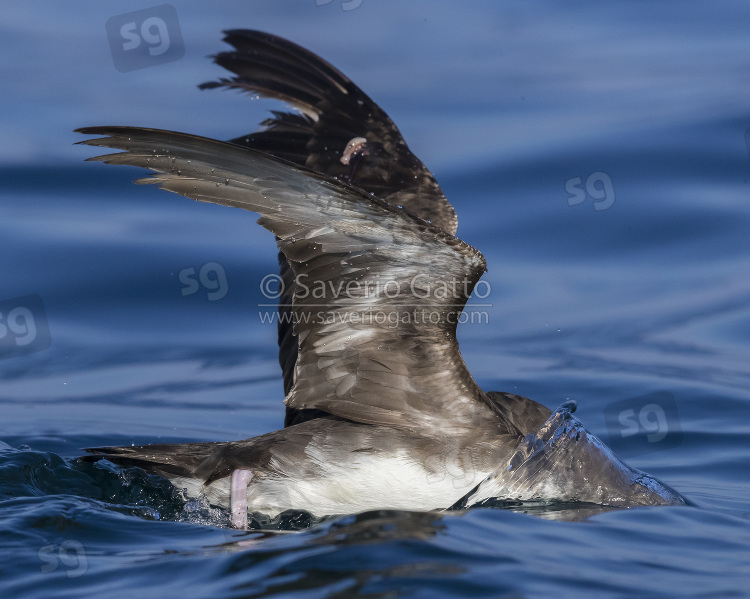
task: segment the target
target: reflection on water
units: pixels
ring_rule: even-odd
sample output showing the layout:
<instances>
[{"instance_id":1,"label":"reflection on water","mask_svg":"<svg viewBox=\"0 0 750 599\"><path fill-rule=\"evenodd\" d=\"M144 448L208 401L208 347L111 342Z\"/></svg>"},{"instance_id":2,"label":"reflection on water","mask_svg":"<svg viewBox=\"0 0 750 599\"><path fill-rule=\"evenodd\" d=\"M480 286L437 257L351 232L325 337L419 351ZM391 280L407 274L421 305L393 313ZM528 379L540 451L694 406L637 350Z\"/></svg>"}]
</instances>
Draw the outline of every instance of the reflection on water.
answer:
<instances>
[{"instance_id":1,"label":"reflection on water","mask_svg":"<svg viewBox=\"0 0 750 599\"><path fill-rule=\"evenodd\" d=\"M621 506L610 506L581 502L559 502L555 503L547 502L526 502L488 499L472 507L489 507L505 509L515 512L522 513L548 520L572 522L582 522L593 516L629 508Z\"/></svg>"},{"instance_id":2,"label":"reflection on water","mask_svg":"<svg viewBox=\"0 0 750 599\"><path fill-rule=\"evenodd\" d=\"M351 596L380 597L393 596L392 590L362 592L366 586L389 581L419 585L421 579L437 580L462 574L466 571L459 563L448 563L438 555L431 558L404 559L408 547L445 532L446 528L441 516L435 513L401 512L383 510L336 518L309 531L300 541L299 554L290 568L282 568L266 579L262 590L240 595L244 597L258 597L272 589L274 593L297 593L318 588L334 589L338 587L340 593L326 596ZM229 572L247 572L276 560L287 561L290 553L285 549L278 551L264 547L264 542L270 537L247 533L253 538L234 541L230 546L249 550L231 560ZM376 561L365 555L368 547L381 555ZM353 563L359 564L355 569L350 568ZM381 551L386 546L390 547L390 551ZM341 561L336 561L336 556L341 556ZM342 581L343 571L346 575Z\"/></svg>"}]
</instances>

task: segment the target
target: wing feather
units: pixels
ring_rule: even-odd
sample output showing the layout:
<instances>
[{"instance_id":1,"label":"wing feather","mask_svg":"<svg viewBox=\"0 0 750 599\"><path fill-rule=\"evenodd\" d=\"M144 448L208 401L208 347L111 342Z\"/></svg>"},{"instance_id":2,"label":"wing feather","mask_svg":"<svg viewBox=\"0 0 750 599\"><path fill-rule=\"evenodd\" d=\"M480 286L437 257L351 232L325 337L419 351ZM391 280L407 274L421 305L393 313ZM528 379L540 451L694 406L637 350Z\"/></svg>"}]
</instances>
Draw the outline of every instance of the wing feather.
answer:
<instances>
[{"instance_id":1,"label":"wing feather","mask_svg":"<svg viewBox=\"0 0 750 599\"><path fill-rule=\"evenodd\" d=\"M397 206L401 206L454 236L457 228L457 217L432 174L409 149L397 127L385 112L340 71L313 53L287 40L264 32L248 30L226 31L224 41L233 46L233 50L219 53L214 58L216 63L233 73L233 77L205 83L200 87L235 89L286 102L303 114L275 111L272 118L263 121L264 130L237 137L232 141L282 158L339 179L350 179L353 184ZM285 257L280 254L280 267L287 295L280 298L278 330L279 340L279 359L283 372L285 393L291 390L297 356L297 343L285 303L294 292L294 283L285 264ZM341 157L349 141L362 136L367 140L367 157L357 163L356 168L342 164ZM287 425L302 420L291 407L287 409Z\"/></svg>"},{"instance_id":2,"label":"wing feather","mask_svg":"<svg viewBox=\"0 0 750 599\"><path fill-rule=\"evenodd\" d=\"M260 213L259 223L275 235L279 249L285 255L298 282L291 307L299 354L295 368L295 382L285 401L288 406L304 410L319 410L357 422L421 430L426 425L466 429L499 415L495 404L478 388L462 360L455 335L458 316L485 268L484 258L476 249L416 216L340 181L248 148L187 134L132 127L92 127L78 130L82 133L107 136L80 142L125 151L89 159L143 167L153 171L152 176L137 182L154 184L187 197ZM430 293L446 287L454 289L453 295Z\"/></svg>"}]
</instances>

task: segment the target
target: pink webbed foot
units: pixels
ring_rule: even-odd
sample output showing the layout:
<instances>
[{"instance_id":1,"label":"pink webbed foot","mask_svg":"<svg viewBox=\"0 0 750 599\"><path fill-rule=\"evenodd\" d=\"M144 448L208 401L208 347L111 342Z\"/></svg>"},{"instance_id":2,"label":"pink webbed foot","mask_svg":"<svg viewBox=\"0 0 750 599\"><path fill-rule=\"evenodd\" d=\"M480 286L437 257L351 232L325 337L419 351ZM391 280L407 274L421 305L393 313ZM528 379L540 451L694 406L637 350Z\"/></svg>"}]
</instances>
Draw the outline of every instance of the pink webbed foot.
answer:
<instances>
[{"instance_id":1,"label":"pink webbed foot","mask_svg":"<svg viewBox=\"0 0 750 599\"><path fill-rule=\"evenodd\" d=\"M230 501L231 527L243 530L247 528L247 509L248 505L247 498L247 487L253 477L253 472L249 470L237 469L232 472L230 483Z\"/></svg>"}]
</instances>

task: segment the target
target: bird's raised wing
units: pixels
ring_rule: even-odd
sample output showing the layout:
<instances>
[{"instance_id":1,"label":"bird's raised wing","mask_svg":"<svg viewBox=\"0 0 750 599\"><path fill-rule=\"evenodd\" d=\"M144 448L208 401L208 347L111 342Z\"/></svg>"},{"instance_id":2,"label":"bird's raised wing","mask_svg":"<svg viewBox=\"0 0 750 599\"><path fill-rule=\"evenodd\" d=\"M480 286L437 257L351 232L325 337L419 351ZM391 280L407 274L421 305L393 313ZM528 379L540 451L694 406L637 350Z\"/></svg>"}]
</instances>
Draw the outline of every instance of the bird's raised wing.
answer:
<instances>
[{"instance_id":1,"label":"bird's raised wing","mask_svg":"<svg viewBox=\"0 0 750 599\"><path fill-rule=\"evenodd\" d=\"M224 41L235 47L233 51L222 52L214 57L216 63L235 74L232 78L201 84L201 89L222 87L246 91L263 97L281 100L296 108L301 114L278 112L262 123L266 130L238 137L232 141L285 159L331 177L349 180L358 187L397 206L404 208L452 235L457 231L457 217L432 174L409 149L397 127L384 111L341 72L313 53L287 40L264 32L248 30L225 31ZM343 164L341 160L350 141L358 137L367 141L359 151L368 153L357 165L352 176L351 164Z\"/></svg>"},{"instance_id":2,"label":"bird's raised wing","mask_svg":"<svg viewBox=\"0 0 750 599\"><path fill-rule=\"evenodd\" d=\"M484 258L478 251L453 236L404 211L342 182L259 152L228 143L180 133L129 127L92 127L78 130L82 133L107 136L80 142L95 146L121 149L125 151L89 159L150 168L154 174L138 183L150 183L197 200L232 206L260 213L259 223L276 236L279 249L287 258L299 283L293 301L294 329L300 340L295 382L285 401L296 409L318 409L353 421L419 430L469 431L482 423L498 420L498 408L477 386L461 358L455 333L457 320L473 288L486 268ZM510 422L507 430L517 432Z\"/></svg>"},{"instance_id":3,"label":"bird's raised wing","mask_svg":"<svg viewBox=\"0 0 750 599\"><path fill-rule=\"evenodd\" d=\"M397 127L384 111L343 74L318 56L287 40L264 32L248 30L226 31L224 40L235 48L214 57L216 63L234 73L234 77L202 84L203 89L220 87L245 91L264 97L282 100L297 109L300 113L278 112L262 123L264 130L237 137L232 142L272 154L321 173L344 180L397 206L401 206L454 236L457 229L457 217L432 174L409 149ZM290 391L294 382L298 343L291 323L291 298L296 290L293 273L282 252L279 257L281 277L284 285L279 304L278 338L280 363L283 373L285 394ZM286 425L314 417L314 413L287 408ZM359 140L353 155L341 160L352 140Z\"/></svg>"}]
</instances>

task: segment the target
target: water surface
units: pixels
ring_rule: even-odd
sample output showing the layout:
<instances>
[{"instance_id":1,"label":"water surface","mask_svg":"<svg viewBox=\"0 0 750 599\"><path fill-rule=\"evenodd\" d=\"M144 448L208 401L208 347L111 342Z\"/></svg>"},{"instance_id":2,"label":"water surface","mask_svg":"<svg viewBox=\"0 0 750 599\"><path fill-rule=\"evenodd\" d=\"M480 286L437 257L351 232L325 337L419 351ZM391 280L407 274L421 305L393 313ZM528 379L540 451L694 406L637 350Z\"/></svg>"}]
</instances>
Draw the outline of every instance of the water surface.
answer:
<instances>
[{"instance_id":1,"label":"water surface","mask_svg":"<svg viewBox=\"0 0 750 599\"><path fill-rule=\"evenodd\" d=\"M743 2L723 2L721 12L702 2L527 3L377 2L295 2L174 4L184 42L184 57L127 72L117 70L104 29L108 19L153 6L142 2L19 5L5 8L1 28L0 221L0 314L29 305L37 335L24 347L15 342L30 333L20 311L0 345L0 544L0 592L5 598L232 597L550 597L746 597L750 569L750 258L750 168L745 133L750 125L750 14ZM261 321L261 279L277 267L273 239L248 214L129 184L140 171L82 162L93 149L74 145L74 127L114 124L151 126L225 138L251 131L275 104L228 92L197 90L196 84L224 75L206 56L224 49L220 31L235 27L263 29L292 39L324 56L352 78L396 120L411 147L432 169L459 214L459 236L485 253L488 297L472 299L489 321L460 328L462 353L482 388L524 394L553 408L569 399L578 401L578 417L632 465L650 472L688 497L694 506L621 510L575 518L567 511L485 508L441 514L382 512L345 516L291 534L225 529L226 513L184 498L161 479L140 471L75 463L84 446L241 439L277 429L284 419L275 327ZM220 299L207 285L185 295L184 277L199 278L202 269L208 280L222 281ZM310 523L299 517L283 523L290 530Z\"/></svg>"}]
</instances>

